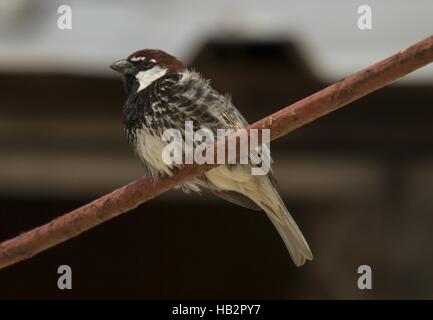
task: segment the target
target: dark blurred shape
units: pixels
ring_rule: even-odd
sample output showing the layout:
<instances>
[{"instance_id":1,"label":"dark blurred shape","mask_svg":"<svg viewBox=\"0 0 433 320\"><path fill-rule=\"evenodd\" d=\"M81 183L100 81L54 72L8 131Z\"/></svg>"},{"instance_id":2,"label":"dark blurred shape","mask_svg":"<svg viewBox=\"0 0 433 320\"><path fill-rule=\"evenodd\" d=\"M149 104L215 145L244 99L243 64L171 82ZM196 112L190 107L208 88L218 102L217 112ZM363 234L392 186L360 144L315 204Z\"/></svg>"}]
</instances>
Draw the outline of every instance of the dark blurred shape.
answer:
<instances>
[{"instance_id":1,"label":"dark blurred shape","mask_svg":"<svg viewBox=\"0 0 433 320\"><path fill-rule=\"evenodd\" d=\"M371 94L350 106L309 125L272 144L275 171L282 195L310 243L316 259L302 268L294 268L283 244L265 215L244 209L206 195L202 197L171 192L126 214L34 258L0 272L0 298L425 298L431 298L433 257L431 247L433 222L431 192L433 185L432 84L395 85ZM1 164L0 241L46 222L142 174L138 160L133 157L123 136L120 120L120 107L125 96L119 79L57 75L0 75L1 100L0 121ZM218 40L205 44L190 64L208 78L219 91L231 93L235 104L251 122L271 113L326 86L315 77L295 45L286 41ZM73 271L73 291L58 291L56 268L62 264L69 264ZM369 264L373 271L373 291L359 291L356 285L358 265Z\"/></svg>"},{"instance_id":2,"label":"dark blurred shape","mask_svg":"<svg viewBox=\"0 0 433 320\"><path fill-rule=\"evenodd\" d=\"M199 54L192 61L192 67L198 70L207 78L212 78L212 84L217 90L229 92L234 98L235 103L247 116L249 120L257 120L277 110L286 105L291 101L295 101L319 89L322 85L313 74L296 46L287 40L263 41L245 40L231 41L215 39L209 42L199 50Z\"/></svg>"}]
</instances>

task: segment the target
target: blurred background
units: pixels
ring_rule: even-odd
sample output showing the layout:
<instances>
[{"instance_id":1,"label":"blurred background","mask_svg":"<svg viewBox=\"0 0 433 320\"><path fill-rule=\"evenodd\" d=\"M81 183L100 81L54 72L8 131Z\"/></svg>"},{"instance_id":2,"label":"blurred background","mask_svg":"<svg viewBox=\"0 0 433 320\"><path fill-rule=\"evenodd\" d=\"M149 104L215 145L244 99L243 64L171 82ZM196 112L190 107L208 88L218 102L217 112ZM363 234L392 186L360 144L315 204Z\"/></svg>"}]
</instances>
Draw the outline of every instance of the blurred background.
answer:
<instances>
[{"instance_id":1,"label":"blurred background","mask_svg":"<svg viewBox=\"0 0 433 320\"><path fill-rule=\"evenodd\" d=\"M309 242L316 259L301 268L294 267L279 236L264 214L238 207L207 194L190 196L171 191L125 214L33 258L0 271L0 298L151 298L336 299L433 298L433 132L433 67L429 66L271 144L275 172L283 199ZM143 169L128 147L121 125L120 111L125 97L121 80L107 65L141 48L160 48L177 56L207 77L218 90L231 93L235 104L251 123L401 49L433 33L433 3L429 1L333 1L233 1L173 1L64 1L0 0L0 241L8 239L88 202L142 175ZM71 265L73 275L73 290L57 290L57 267L63 264ZM370 265L373 272L373 289L361 291L357 288L358 265ZM372 30L359 30L357 7L366 3L372 7ZM69 5L72 10L72 30L60 30L57 25L59 5Z\"/></svg>"}]
</instances>

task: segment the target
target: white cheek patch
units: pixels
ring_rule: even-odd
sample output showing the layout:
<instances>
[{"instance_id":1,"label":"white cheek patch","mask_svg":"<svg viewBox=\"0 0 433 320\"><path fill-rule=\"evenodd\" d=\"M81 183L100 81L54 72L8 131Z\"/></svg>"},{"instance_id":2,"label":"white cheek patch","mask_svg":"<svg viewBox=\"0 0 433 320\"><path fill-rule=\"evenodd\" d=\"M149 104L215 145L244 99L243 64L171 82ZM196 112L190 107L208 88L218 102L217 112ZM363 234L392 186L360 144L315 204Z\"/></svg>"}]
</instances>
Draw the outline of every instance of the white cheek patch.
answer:
<instances>
[{"instance_id":1,"label":"white cheek patch","mask_svg":"<svg viewBox=\"0 0 433 320\"><path fill-rule=\"evenodd\" d=\"M138 92L144 89L148 86L153 82L163 76L167 73L167 69L162 68L158 66L154 66L154 67L148 70L138 72L135 76L139 83L139 87L137 91Z\"/></svg>"}]
</instances>

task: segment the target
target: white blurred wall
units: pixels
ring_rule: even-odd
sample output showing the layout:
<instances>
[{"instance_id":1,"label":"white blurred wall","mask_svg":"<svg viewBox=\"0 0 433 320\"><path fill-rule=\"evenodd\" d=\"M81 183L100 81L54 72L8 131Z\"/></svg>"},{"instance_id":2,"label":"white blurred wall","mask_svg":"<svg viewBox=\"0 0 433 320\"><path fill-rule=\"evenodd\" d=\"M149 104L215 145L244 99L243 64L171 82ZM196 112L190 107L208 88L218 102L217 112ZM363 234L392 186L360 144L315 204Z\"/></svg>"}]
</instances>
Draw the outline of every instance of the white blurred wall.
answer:
<instances>
[{"instance_id":1,"label":"white blurred wall","mask_svg":"<svg viewBox=\"0 0 433 320\"><path fill-rule=\"evenodd\" d=\"M314 69L325 80L333 80L344 76L402 49L415 42L433 34L433 0L396 0L390 1L366 0L298 1L276 0L227 0L209 1L205 0L121 1L47 0L43 1L25 0L0 0L0 71L52 71L111 74L107 66L112 61L144 47L161 48L187 60L206 38L235 36L264 38L283 37L296 40ZM373 9L373 30L361 31L357 28L357 6L368 3ZM63 3L72 7L72 30L60 31L57 27L57 7ZM433 65L408 76L402 81L428 81L433 79Z\"/></svg>"}]
</instances>

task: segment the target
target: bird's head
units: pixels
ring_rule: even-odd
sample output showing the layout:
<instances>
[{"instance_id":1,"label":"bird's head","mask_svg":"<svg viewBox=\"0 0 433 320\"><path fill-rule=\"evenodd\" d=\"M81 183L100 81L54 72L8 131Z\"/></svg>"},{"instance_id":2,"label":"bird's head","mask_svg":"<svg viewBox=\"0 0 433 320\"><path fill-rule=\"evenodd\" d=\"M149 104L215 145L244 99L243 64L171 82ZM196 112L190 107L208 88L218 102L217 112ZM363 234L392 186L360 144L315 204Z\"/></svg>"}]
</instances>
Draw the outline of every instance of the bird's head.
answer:
<instances>
[{"instance_id":1,"label":"bird's head","mask_svg":"<svg viewBox=\"0 0 433 320\"><path fill-rule=\"evenodd\" d=\"M161 50L153 49L145 49L134 52L125 59L118 60L111 64L110 68L120 73L124 76L127 90L129 92L135 88L139 91L149 86L152 82L169 73L179 73L183 71L187 68L185 64L173 56Z\"/></svg>"}]
</instances>

